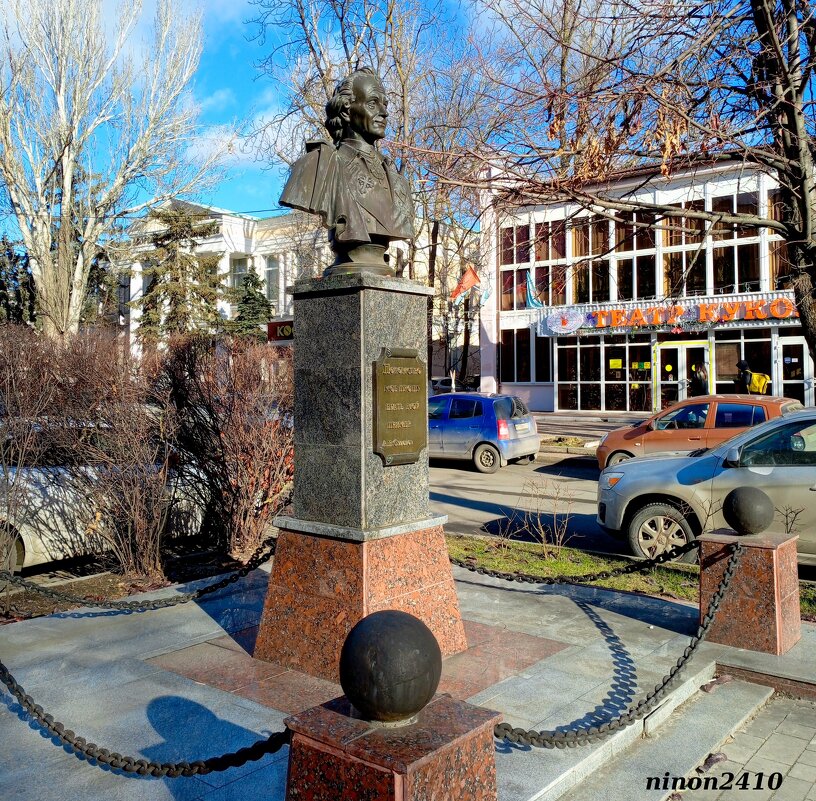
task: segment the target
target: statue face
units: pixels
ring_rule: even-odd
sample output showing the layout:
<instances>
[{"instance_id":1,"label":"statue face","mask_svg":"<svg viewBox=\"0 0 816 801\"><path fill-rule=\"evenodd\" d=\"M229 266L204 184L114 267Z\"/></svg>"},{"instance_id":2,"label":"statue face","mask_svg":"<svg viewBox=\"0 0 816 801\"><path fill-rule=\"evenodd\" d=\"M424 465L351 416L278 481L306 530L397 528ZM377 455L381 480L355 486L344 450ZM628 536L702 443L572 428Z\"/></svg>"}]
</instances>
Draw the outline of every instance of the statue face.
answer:
<instances>
[{"instance_id":1,"label":"statue face","mask_svg":"<svg viewBox=\"0 0 816 801\"><path fill-rule=\"evenodd\" d=\"M384 88L376 77L363 75L354 81L354 92L355 100L348 108L348 133L353 138L359 138L371 144L384 137L385 133L387 117L387 100Z\"/></svg>"}]
</instances>

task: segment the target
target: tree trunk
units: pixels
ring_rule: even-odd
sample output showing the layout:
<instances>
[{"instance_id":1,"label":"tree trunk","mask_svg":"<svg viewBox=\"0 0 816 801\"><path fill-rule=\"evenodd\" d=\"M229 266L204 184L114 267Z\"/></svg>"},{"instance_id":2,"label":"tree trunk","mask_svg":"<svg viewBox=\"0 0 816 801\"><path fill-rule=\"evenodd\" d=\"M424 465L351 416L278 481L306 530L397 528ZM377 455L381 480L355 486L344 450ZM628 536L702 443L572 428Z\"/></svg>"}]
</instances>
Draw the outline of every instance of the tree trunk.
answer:
<instances>
[{"instance_id":1,"label":"tree trunk","mask_svg":"<svg viewBox=\"0 0 816 801\"><path fill-rule=\"evenodd\" d=\"M428 261L428 283L431 288L434 288L436 279L436 264L438 247L439 231L439 220L434 220L432 224L430 235L430 245ZM433 332L433 312L434 296L430 295L427 300L427 362L429 378L432 376L433 368L433 351L434 347Z\"/></svg>"}]
</instances>

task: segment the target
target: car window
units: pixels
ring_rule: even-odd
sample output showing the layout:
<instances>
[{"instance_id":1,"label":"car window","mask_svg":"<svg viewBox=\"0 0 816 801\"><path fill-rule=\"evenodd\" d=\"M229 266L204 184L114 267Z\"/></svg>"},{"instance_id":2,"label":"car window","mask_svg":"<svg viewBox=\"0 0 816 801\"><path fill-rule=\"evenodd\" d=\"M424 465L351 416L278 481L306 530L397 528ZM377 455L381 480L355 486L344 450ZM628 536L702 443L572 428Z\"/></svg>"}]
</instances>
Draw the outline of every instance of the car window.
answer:
<instances>
[{"instance_id":1,"label":"car window","mask_svg":"<svg viewBox=\"0 0 816 801\"><path fill-rule=\"evenodd\" d=\"M691 429L704 428L709 408L709 403L701 403L697 404L690 404L671 411L654 421L656 430L679 429Z\"/></svg>"},{"instance_id":2,"label":"car window","mask_svg":"<svg viewBox=\"0 0 816 801\"><path fill-rule=\"evenodd\" d=\"M444 413L445 407L448 401L448 398L433 398L428 400L428 413L429 419L441 419Z\"/></svg>"},{"instance_id":3,"label":"car window","mask_svg":"<svg viewBox=\"0 0 816 801\"><path fill-rule=\"evenodd\" d=\"M811 467L816 466L816 423L799 422L790 423L747 443L743 447L740 453L740 466L800 465Z\"/></svg>"},{"instance_id":4,"label":"car window","mask_svg":"<svg viewBox=\"0 0 816 801\"><path fill-rule=\"evenodd\" d=\"M520 398L513 396L506 396L494 400L494 409L497 420L503 420L516 419L530 415L528 408Z\"/></svg>"},{"instance_id":5,"label":"car window","mask_svg":"<svg viewBox=\"0 0 816 801\"><path fill-rule=\"evenodd\" d=\"M719 402L716 409L715 428L750 427L766 421L766 413L764 407L760 405Z\"/></svg>"},{"instance_id":6,"label":"car window","mask_svg":"<svg viewBox=\"0 0 816 801\"><path fill-rule=\"evenodd\" d=\"M454 398L451 403L451 409L449 415L449 419L459 419L477 417L482 416L482 405L480 400L468 399Z\"/></svg>"}]
</instances>

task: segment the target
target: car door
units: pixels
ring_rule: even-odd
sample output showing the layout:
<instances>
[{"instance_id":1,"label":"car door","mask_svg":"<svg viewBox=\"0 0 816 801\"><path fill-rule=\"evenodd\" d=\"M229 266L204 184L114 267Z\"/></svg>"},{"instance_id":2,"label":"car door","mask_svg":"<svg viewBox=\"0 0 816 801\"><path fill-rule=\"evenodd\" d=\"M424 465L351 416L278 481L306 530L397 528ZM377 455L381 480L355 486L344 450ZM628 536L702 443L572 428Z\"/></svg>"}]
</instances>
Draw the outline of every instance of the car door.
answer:
<instances>
[{"instance_id":1,"label":"car door","mask_svg":"<svg viewBox=\"0 0 816 801\"><path fill-rule=\"evenodd\" d=\"M787 422L745 443L739 450L739 461L737 465L719 470L712 480L712 509L716 510L715 525L725 525L720 509L728 492L737 487L748 486L755 487L765 492L774 504L775 516L771 531L796 533L800 537L798 545L800 552L816 554L816 418Z\"/></svg>"},{"instance_id":2,"label":"car door","mask_svg":"<svg viewBox=\"0 0 816 801\"><path fill-rule=\"evenodd\" d=\"M713 448L748 428L767 421L767 412L764 404L729 399L728 401L719 400L714 404L713 415L709 414L710 426L707 431L707 440L706 447Z\"/></svg>"},{"instance_id":3,"label":"car door","mask_svg":"<svg viewBox=\"0 0 816 801\"><path fill-rule=\"evenodd\" d=\"M450 404L447 421L443 427L443 450L446 456L457 457L469 457L476 443L480 437L484 414L482 401L476 398L460 397L453 397Z\"/></svg>"},{"instance_id":4,"label":"car door","mask_svg":"<svg viewBox=\"0 0 816 801\"><path fill-rule=\"evenodd\" d=\"M711 404L706 401L685 404L672 409L654 419L651 430L643 435L642 444L643 454L666 453L682 454L707 446L708 431L706 424Z\"/></svg>"},{"instance_id":5,"label":"car door","mask_svg":"<svg viewBox=\"0 0 816 801\"><path fill-rule=\"evenodd\" d=\"M428 424L429 428L428 437L428 452L429 456L443 456L443 426L447 418L447 410L450 403L450 397L435 397L428 400Z\"/></svg>"}]
</instances>

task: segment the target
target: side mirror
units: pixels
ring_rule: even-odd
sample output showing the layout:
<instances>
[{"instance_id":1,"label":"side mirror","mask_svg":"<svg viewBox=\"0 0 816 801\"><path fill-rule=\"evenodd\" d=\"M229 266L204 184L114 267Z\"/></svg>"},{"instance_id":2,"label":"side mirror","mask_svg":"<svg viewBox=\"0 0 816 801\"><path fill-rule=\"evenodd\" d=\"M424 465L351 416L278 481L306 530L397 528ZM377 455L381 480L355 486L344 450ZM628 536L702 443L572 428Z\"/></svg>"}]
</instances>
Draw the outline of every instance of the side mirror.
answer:
<instances>
[{"instance_id":1,"label":"side mirror","mask_svg":"<svg viewBox=\"0 0 816 801\"><path fill-rule=\"evenodd\" d=\"M738 467L740 463L740 449L737 447L731 447L727 452L724 461L724 465L728 467Z\"/></svg>"},{"instance_id":2,"label":"side mirror","mask_svg":"<svg viewBox=\"0 0 816 801\"><path fill-rule=\"evenodd\" d=\"M654 431L656 428L656 420L653 419L646 422L646 428L650 431Z\"/></svg>"}]
</instances>

